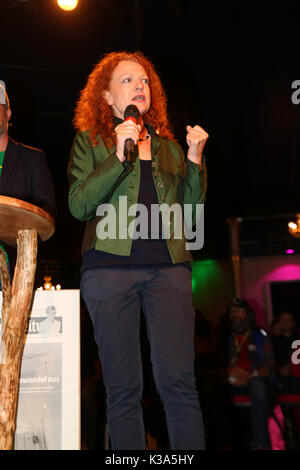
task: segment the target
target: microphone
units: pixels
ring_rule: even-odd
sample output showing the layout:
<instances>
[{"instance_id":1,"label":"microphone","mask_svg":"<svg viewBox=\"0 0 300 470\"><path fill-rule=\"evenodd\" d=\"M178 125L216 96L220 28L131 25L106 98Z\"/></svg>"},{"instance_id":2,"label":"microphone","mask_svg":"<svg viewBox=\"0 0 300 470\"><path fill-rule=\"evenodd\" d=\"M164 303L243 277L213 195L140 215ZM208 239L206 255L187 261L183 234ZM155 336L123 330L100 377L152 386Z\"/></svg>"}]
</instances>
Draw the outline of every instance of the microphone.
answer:
<instances>
[{"instance_id":1,"label":"microphone","mask_svg":"<svg viewBox=\"0 0 300 470\"><path fill-rule=\"evenodd\" d=\"M124 121L131 120L132 120L136 125L140 116L140 113L138 109L135 105L128 105L125 110L124 115ZM133 157L135 146L133 139L129 138L125 140L124 147L124 157L129 161L133 159Z\"/></svg>"}]
</instances>

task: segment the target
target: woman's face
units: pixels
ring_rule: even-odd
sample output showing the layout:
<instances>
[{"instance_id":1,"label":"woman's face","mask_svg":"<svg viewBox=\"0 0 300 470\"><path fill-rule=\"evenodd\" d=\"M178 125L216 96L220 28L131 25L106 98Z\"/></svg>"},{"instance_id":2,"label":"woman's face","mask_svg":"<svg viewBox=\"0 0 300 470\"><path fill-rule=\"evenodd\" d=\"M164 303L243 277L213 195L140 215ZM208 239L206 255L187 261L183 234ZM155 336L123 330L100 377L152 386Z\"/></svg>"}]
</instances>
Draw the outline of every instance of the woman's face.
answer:
<instances>
[{"instance_id":1,"label":"woman's face","mask_svg":"<svg viewBox=\"0 0 300 470\"><path fill-rule=\"evenodd\" d=\"M135 105L139 110L141 115L143 115L149 110L151 102L151 96L149 84L149 79L143 67L137 62L129 60L122 60L115 68L112 74L109 89L105 93L105 97L108 104L112 107L114 115L124 120L124 111L128 105Z\"/></svg>"}]
</instances>

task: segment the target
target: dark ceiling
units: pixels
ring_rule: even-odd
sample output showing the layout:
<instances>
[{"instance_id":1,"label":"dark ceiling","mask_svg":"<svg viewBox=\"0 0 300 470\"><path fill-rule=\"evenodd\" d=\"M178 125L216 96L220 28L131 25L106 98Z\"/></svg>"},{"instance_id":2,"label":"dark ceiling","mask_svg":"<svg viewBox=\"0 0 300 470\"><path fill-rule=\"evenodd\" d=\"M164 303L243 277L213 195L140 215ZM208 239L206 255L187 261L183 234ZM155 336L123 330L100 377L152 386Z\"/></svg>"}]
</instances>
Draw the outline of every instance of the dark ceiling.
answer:
<instances>
[{"instance_id":1,"label":"dark ceiling","mask_svg":"<svg viewBox=\"0 0 300 470\"><path fill-rule=\"evenodd\" d=\"M14 139L45 150L57 192L58 214L56 235L41 247L41 257L54 260L64 266L80 262L80 247L83 225L72 218L68 211L66 170L74 133L72 126L72 114L78 94L93 66L105 52L116 50L141 50L152 59L161 77L169 98L169 114L177 137L185 149L185 127L187 123L200 125L211 134L205 150L209 175L209 186L205 208L205 249L195 254L195 258L227 256L229 243L225 218L236 216L243 218L241 237L243 255L281 254L285 246L293 242L296 252L300 252L299 241L291 238L286 229L287 216L299 211L300 147L300 106L292 103L292 83L300 77L299 48L299 24L300 2L288 0L140 0L80 0L78 9L71 13L61 11L54 0L0 0L1 35L0 78L6 82L12 106L13 122L10 133Z\"/></svg>"}]
</instances>

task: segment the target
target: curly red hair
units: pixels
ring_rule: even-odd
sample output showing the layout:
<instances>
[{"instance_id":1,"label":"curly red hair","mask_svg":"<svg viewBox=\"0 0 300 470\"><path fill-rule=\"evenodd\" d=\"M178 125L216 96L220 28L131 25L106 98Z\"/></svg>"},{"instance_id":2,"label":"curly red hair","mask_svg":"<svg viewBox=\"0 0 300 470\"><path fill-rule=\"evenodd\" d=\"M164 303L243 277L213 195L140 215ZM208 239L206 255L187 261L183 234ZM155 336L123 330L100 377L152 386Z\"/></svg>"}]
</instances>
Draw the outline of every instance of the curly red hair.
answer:
<instances>
[{"instance_id":1,"label":"curly red hair","mask_svg":"<svg viewBox=\"0 0 300 470\"><path fill-rule=\"evenodd\" d=\"M151 105L149 110L143 117L145 123L151 125L160 136L174 140L174 136L171 130L167 115L167 99L159 77L151 61L140 52L132 52L123 51L109 53L104 56L94 68L88 77L86 85L80 94L75 110L73 123L76 129L80 131L89 131L93 145L97 145L97 136L99 133L108 146L115 144L115 138L113 118L113 111L104 98L104 92L109 90L110 82L113 71L120 61L129 60L139 63L144 69L149 79L149 83L151 94Z\"/></svg>"}]
</instances>

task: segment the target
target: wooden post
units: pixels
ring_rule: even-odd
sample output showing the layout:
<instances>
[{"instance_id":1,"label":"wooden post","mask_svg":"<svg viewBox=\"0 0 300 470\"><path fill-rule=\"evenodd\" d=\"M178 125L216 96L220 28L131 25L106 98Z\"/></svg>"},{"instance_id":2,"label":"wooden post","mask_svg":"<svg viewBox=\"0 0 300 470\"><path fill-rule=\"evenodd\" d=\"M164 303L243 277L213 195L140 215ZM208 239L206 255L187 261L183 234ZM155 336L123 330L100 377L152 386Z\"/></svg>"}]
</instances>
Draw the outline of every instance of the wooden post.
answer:
<instances>
[{"instance_id":1,"label":"wooden post","mask_svg":"<svg viewBox=\"0 0 300 470\"><path fill-rule=\"evenodd\" d=\"M241 219L236 217L237 218L228 218L227 222L229 226L230 233L230 237L231 259L233 272L235 293L235 297L243 298L243 283L241 263L240 256L240 225Z\"/></svg>"},{"instance_id":2,"label":"wooden post","mask_svg":"<svg viewBox=\"0 0 300 470\"><path fill-rule=\"evenodd\" d=\"M3 297L2 310L2 334L0 350L0 450L13 450L14 436L16 425L16 417L19 387L19 381L22 357L25 341L25 333L31 307L36 267L37 249L37 230L21 230L18 232L17 245L18 249L16 266L13 279L12 286L11 286L5 257L2 251L0 255L0 266Z\"/></svg>"}]
</instances>

